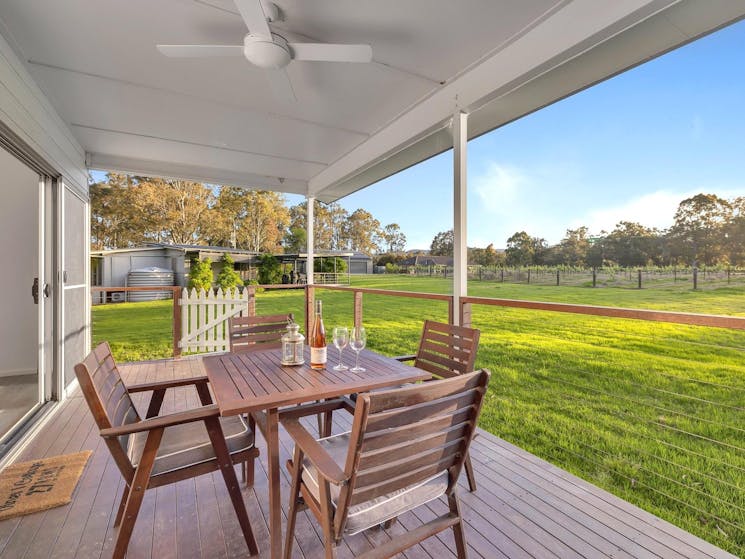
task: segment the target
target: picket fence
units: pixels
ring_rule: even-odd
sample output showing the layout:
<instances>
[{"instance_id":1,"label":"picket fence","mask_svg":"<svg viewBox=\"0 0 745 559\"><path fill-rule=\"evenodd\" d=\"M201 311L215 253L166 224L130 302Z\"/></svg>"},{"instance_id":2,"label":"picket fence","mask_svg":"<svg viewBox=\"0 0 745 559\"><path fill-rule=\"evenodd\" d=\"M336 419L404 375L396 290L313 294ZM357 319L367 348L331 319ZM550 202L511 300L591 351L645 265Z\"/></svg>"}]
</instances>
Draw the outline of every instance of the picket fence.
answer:
<instances>
[{"instance_id":1,"label":"picket fence","mask_svg":"<svg viewBox=\"0 0 745 559\"><path fill-rule=\"evenodd\" d=\"M228 326L228 319L232 316L247 316L251 294L247 288L242 291L237 290L190 290L184 289L180 299L182 323L182 335L178 344L182 351L199 353L223 351L229 351Z\"/></svg>"}]
</instances>

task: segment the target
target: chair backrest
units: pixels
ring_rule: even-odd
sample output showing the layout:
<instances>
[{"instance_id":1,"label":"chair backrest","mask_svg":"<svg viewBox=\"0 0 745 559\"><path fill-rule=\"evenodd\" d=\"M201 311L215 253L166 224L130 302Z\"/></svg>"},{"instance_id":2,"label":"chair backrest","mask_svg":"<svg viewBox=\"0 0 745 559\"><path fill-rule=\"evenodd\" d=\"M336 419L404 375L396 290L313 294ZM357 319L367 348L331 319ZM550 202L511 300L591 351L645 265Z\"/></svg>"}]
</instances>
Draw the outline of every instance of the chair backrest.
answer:
<instances>
[{"instance_id":1,"label":"chair backrest","mask_svg":"<svg viewBox=\"0 0 745 559\"><path fill-rule=\"evenodd\" d=\"M425 321L422 335L414 364L417 367L442 378L449 378L473 371L479 341L480 331L476 329L448 324L428 320Z\"/></svg>"},{"instance_id":2,"label":"chair backrest","mask_svg":"<svg viewBox=\"0 0 745 559\"><path fill-rule=\"evenodd\" d=\"M284 314L257 316L246 316L242 317L234 316L229 318L229 336L231 353L277 348L281 347L281 337L287 330L288 321L294 321L293 314Z\"/></svg>"},{"instance_id":3,"label":"chair backrest","mask_svg":"<svg viewBox=\"0 0 745 559\"><path fill-rule=\"evenodd\" d=\"M335 528L341 532L346 522L346 512L349 507L421 482L448 471L449 475L448 493L454 490L476 427L490 375L487 369L444 380L428 382L405 388L360 394L357 400L345 470L351 482L342 488L336 513Z\"/></svg>"},{"instance_id":4,"label":"chair backrest","mask_svg":"<svg viewBox=\"0 0 745 559\"><path fill-rule=\"evenodd\" d=\"M99 429L116 427L141 421L141 419L121 378L120 373L111 353L110 347L106 341L96 347L82 362L75 365L74 369L82 391ZM131 465L127 457L128 435L118 438L118 447L109 445L111 451L120 467Z\"/></svg>"}]
</instances>

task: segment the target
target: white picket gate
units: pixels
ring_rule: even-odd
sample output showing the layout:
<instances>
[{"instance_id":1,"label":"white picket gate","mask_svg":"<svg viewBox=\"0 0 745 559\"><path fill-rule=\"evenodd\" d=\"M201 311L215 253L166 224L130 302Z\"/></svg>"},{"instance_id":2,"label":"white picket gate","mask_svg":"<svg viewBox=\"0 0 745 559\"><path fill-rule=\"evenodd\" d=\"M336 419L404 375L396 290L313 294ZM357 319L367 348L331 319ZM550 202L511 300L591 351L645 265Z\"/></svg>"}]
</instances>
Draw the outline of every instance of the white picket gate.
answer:
<instances>
[{"instance_id":1,"label":"white picket gate","mask_svg":"<svg viewBox=\"0 0 745 559\"><path fill-rule=\"evenodd\" d=\"M206 352L225 351L229 350L228 329L228 318L235 315L244 316L248 314L250 293L248 289L244 289L242 293L237 290L198 291L194 289L190 290L184 289L180 299L182 322L182 336L179 342L179 346L183 351L201 353Z\"/></svg>"}]
</instances>

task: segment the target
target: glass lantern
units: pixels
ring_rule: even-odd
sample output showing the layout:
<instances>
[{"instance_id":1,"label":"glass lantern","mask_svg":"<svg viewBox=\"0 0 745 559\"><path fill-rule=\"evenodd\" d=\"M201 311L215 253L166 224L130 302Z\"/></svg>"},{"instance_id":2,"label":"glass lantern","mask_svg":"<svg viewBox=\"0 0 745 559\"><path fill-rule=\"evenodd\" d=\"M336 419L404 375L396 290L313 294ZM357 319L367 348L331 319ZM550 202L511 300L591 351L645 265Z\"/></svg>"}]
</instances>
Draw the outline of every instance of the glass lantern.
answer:
<instances>
[{"instance_id":1,"label":"glass lantern","mask_svg":"<svg viewBox=\"0 0 745 559\"><path fill-rule=\"evenodd\" d=\"M282 365L287 365L292 366L304 364L304 337L299 331L299 324L290 321L287 326L287 332L281 337L282 349Z\"/></svg>"}]
</instances>

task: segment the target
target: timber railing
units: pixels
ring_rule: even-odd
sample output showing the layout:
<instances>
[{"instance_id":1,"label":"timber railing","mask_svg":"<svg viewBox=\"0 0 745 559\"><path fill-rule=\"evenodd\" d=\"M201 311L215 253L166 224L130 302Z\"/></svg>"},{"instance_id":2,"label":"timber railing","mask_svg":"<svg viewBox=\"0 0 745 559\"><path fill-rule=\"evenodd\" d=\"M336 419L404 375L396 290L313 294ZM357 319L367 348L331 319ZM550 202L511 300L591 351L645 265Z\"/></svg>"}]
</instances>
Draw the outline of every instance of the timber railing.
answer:
<instances>
[{"instance_id":1,"label":"timber railing","mask_svg":"<svg viewBox=\"0 0 745 559\"><path fill-rule=\"evenodd\" d=\"M618 318L701 326L745 330L745 318L730 316L602 306L465 296L460 298L460 304L457 311L462 325L470 325L472 305L493 306L577 314L613 318ZM248 303L247 314L252 317L255 313L256 293L267 289L275 290L288 289L303 289L305 293L305 332L310 331L309 317L313 316L314 292L319 289L353 293L354 303L353 321L356 326L362 325L364 312L363 298L364 294L447 302L447 322L454 323L454 296L445 294L391 290L333 285L275 284L277 285L249 285L244 288L248 293ZM173 318L172 322L173 344L173 356L177 357L183 354L179 342L182 338L183 330L181 306L181 298L185 288L165 286L131 287L91 287L92 300L94 304L123 301L111 301L111 294L135 292L165 292L173 302Z\"/></svg>"}]
</instances>

